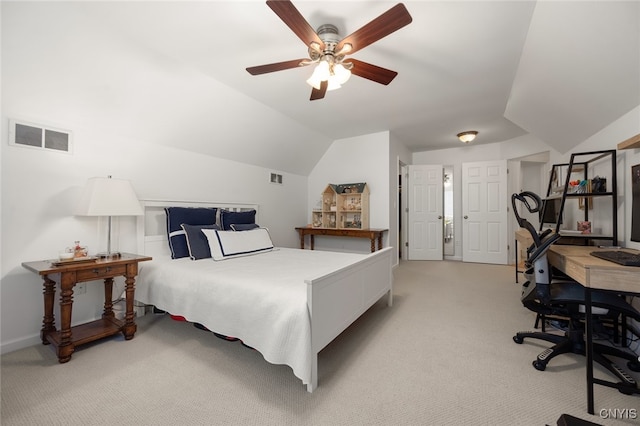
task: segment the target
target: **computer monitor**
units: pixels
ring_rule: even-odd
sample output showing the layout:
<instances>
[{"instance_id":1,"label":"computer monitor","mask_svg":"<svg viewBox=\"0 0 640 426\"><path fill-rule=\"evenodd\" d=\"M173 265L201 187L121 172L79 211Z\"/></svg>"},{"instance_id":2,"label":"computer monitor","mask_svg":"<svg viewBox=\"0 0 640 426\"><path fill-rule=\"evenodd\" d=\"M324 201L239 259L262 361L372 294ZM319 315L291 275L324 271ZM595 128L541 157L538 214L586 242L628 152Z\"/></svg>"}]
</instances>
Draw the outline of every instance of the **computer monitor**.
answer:
<instances>
[{"instance_id":1,"label":"computer monitor","mask_svg":"<svg viewBox=\"0 0 640 426\"><path fill-rule=\"evenodd\" d=\"M632 194L631 229L631 241L640 242L640 164L631 167L632 177L631 181L632 183Z\"/></svg>"},{"instance_id":2,"label":"computer monitor","mask_svg":"<svg viewBox=\"0 0 640 426\"><path fill-rule=\"evenodd\" d=\"M543 201L543 205L540 211L540 223L542 229L546 224L547 226L551 225L555 226L556 224L561 223L561 219L559 216L561 199L548 199Z\"/></svg>"}]
</instances>

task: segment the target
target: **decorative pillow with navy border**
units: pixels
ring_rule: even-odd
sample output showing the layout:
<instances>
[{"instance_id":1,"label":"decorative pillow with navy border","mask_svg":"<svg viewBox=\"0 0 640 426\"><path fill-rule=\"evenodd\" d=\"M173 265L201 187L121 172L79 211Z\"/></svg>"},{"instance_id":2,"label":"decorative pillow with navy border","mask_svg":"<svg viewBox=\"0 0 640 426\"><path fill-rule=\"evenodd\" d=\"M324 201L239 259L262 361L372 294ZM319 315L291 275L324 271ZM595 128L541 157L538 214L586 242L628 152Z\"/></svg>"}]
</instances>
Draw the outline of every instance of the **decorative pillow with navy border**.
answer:
<instances>
[{"instance_id":1,"label":"decorative pillow with navy border","mask_svg":"<svg viewBox=\"0 0 640 426\"><path fill-rule=\"evenodd\" d=\"M251 255L255 255L274 250L274 245L266 228L256 228L256 229L240 232L203 229L202 231L208 240L212 257L214 261L216 261Z\"/></svg>"},{"instance_id":2,"label":"decorative pillow with navy border","mask_svg":"<svg viewBox=\"0 0 640 426\"><path fill-rule=\"evenodd\" d=\"M181 224L194 225L215 225L217 208L189 207L167 207L165 209L167 224L168 241L172 259L176 259L190 256L189 249L187 243L185 231L182 227Z\"/></svg>"},{"instance_id":3,"label":"decorative pillow with navy border","mask_svg":"<svg viewBox=\"0 0 640 426\"><path fill-rule=\"evenodd\" d=\"M238 211L238 212L226 210L221 210L220 215L220 223L223 230L232 230L231 225L234 224L255 224L256 209L251 210L243 211Z\"/></svg>"},{"instance_id":4,"label":"decorative pillow with navy border","mask_svg":"<svg viewBox=\"0 0 640 426\"><path fill-rule=\"evenodd\" d=\"M211 258L211 252L207 238L201 229L221 229L216 225L194 225L182 224L181 226L185 232L186 239L190 258L193 260Z\"/></svg>"},{"instance_id":5,"label":"decorative pillow with navy border","mask_svg":"<svg viewBox=\"0 0 640 426\"><path fill-rule=\"evenodd\" d=\"M248 224L235 224L235 223L230 225L231 229L234 231L243 231L252 230L260 227L259 225L254 223Z\"/></svg>"}]
</instances>

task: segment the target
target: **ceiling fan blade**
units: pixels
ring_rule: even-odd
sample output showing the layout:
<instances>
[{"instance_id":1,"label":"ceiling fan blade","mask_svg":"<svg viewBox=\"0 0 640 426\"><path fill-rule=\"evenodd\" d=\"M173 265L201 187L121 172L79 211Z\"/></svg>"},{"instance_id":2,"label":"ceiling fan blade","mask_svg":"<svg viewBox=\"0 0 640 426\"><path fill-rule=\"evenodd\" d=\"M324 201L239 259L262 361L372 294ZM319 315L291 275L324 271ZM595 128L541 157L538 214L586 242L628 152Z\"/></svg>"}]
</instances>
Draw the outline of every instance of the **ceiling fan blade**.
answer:
<instances>
[{"instance_id":1,"label":"ceiling fan blade","mask_svg":"<svg viewBox=\"0 0 640 426\"><path fill-rule=\"evenodd\" d=\"M348 43L352 46L349 52L351 54L385 37L412 22L412 18L404 5L399 3L355 32L341 40L337 46L335 51L340 51L344 45Z\"/></svg>"},{"instance_id":2,"label":"ceiling fan blade","mask_svg":"<svg viewBox=\"0 0 640 426\"><path fill-rule=\"evenodd\" d=\"M307 65L308 59L298 59L287 61L263 65L245 68L252 75L258 75L273 72L299 67Z\"/></svg>"},{"instance_id":3,"label":"ceiling fan blade","mask_svg":"<svg viewBox=\"0 0 640 426\"><path fill-rule=\"evenodd\" d=\"M396 76L398 73L394 71L371 64L354 59L348 59L354 65L351 69L351 73L358 76L387 86Z\"/></svg>"},{"instance_id":4,"label":"ceiling fan blade","mask_svg":"<svg viewBox=\"0 0 640 426\"><path fill-rule=\"evenodd\" d=\"M290 1L286 0L268 0L266 3L280 18L303 42L308 47L313 42L319 43L321 51L324 48L324 44L315 31Z\"/></svg>"},{"instance_id":5,"label":"ceiling fan blade","mask_svg":"<svg viewBox=\"0 0 640 426\"><path fill-rule=\"evenodd\" d=\"M327 90L328 85L328 81L323 81L322 80L320 89L317 89L313 88L312 90L310 99L311 101L320 99L324 98L325 95Z\"/></svg>"}]
</instances>

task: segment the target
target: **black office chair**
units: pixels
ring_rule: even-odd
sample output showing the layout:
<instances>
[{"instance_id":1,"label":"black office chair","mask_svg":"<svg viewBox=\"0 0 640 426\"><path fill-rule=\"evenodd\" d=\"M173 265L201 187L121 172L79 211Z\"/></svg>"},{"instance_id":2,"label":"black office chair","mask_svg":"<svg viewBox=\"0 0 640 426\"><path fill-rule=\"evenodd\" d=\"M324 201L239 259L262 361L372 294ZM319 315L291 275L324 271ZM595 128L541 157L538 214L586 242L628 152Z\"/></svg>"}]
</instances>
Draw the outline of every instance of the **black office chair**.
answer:
<instances>
[{"instance_id":1,"label":"black office chair","mask_svg":"<svg viewBox=\"0 0 640 426\"><path fill-rule=\"evenodd\" d=\"M562 335L543 332L518 332L512 339L520 345L527 338L536 338L555 344L539 354L532 364L537 370L544 371L551 358L564 353L573 353L585 355L584 318L585 289L582 285L566 277L554 278L545 253L561 236L549 231L538 234L532 224L519 215L516 202L520 201L532 213L538 212L542 202L536 194L528 191L512 195L512 207L519 225L530 232L534 242L527 250L528 256L525 262L525 280L523 284L521 301L525 307L539 315L567 318L568 330ZM604 291L592 291L593 318L597 320L606 320L617 326L619 318L633 318L640 321L640 313L621 297L613 293ZM640 362L637 355L623 349L603 344L594 343L594 360L605 367L626 385L637 389L635 380L611 361L608 356L616 357L627 360L627 366L633 371L640 371ZM629 390L620 390L625 393L635 393Z\"/></svg>"}]
</instances>

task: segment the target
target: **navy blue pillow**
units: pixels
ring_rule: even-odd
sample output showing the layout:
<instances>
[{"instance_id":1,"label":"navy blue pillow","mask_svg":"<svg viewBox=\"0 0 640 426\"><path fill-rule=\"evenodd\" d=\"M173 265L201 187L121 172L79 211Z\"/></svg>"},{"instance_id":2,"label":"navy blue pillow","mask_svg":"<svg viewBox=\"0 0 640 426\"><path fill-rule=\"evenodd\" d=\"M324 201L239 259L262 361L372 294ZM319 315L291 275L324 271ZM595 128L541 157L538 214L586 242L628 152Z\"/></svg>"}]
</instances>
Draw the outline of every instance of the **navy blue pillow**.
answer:
<instances>
[{"instance_id":1,"label":"navy blue pillow","mask_svg":"<svg viewBox=\"0 0 640 426\"><path fill-rule=\"evenodd\" d=\"M251 224L255 223L256 210L253 209L251 210L235 212L226 210L221 210L220 218L221 220L221 225L223 230L231 230L231 224Z\"/></svg>"},{"instance_id":2,"label":"navy blue pillow","mask_svg":"<svg viewBox=\"0 0 640 426\"><path fill-rule=\"evenodd\" d=\"M235 224L235 223L230 225L231 229L234 231L244 231L251 230L257 228L259 228L259 225L254 223L250 224Z\"/></svg>"},{"instance_id":3,"label":"navy blue pillow","mask_svg":"<svg viewBox=\"0 0 640 426\"><path fill-rule=\"evenodd\" d=\"M195 225L211 225L216 224L216 208L177 207L165 207L167 223L168 240L172 258L176 259L190 256L185 234L182 224Z\"/></svg>"},{"instance_id":4,"label":"navy blue pillow","mask_svg":"<svg viewBox=\"0 0 640 426\"><path fill-rule=\"evenodd\" d=\"M207 237L205 235L201 230L204 229L214 229L219 230L220 228L216 225L194 225L182 224L181 226L185 232L188 249L190 257L193 260L212 258Z\"/></svg>"}]
</instances>

